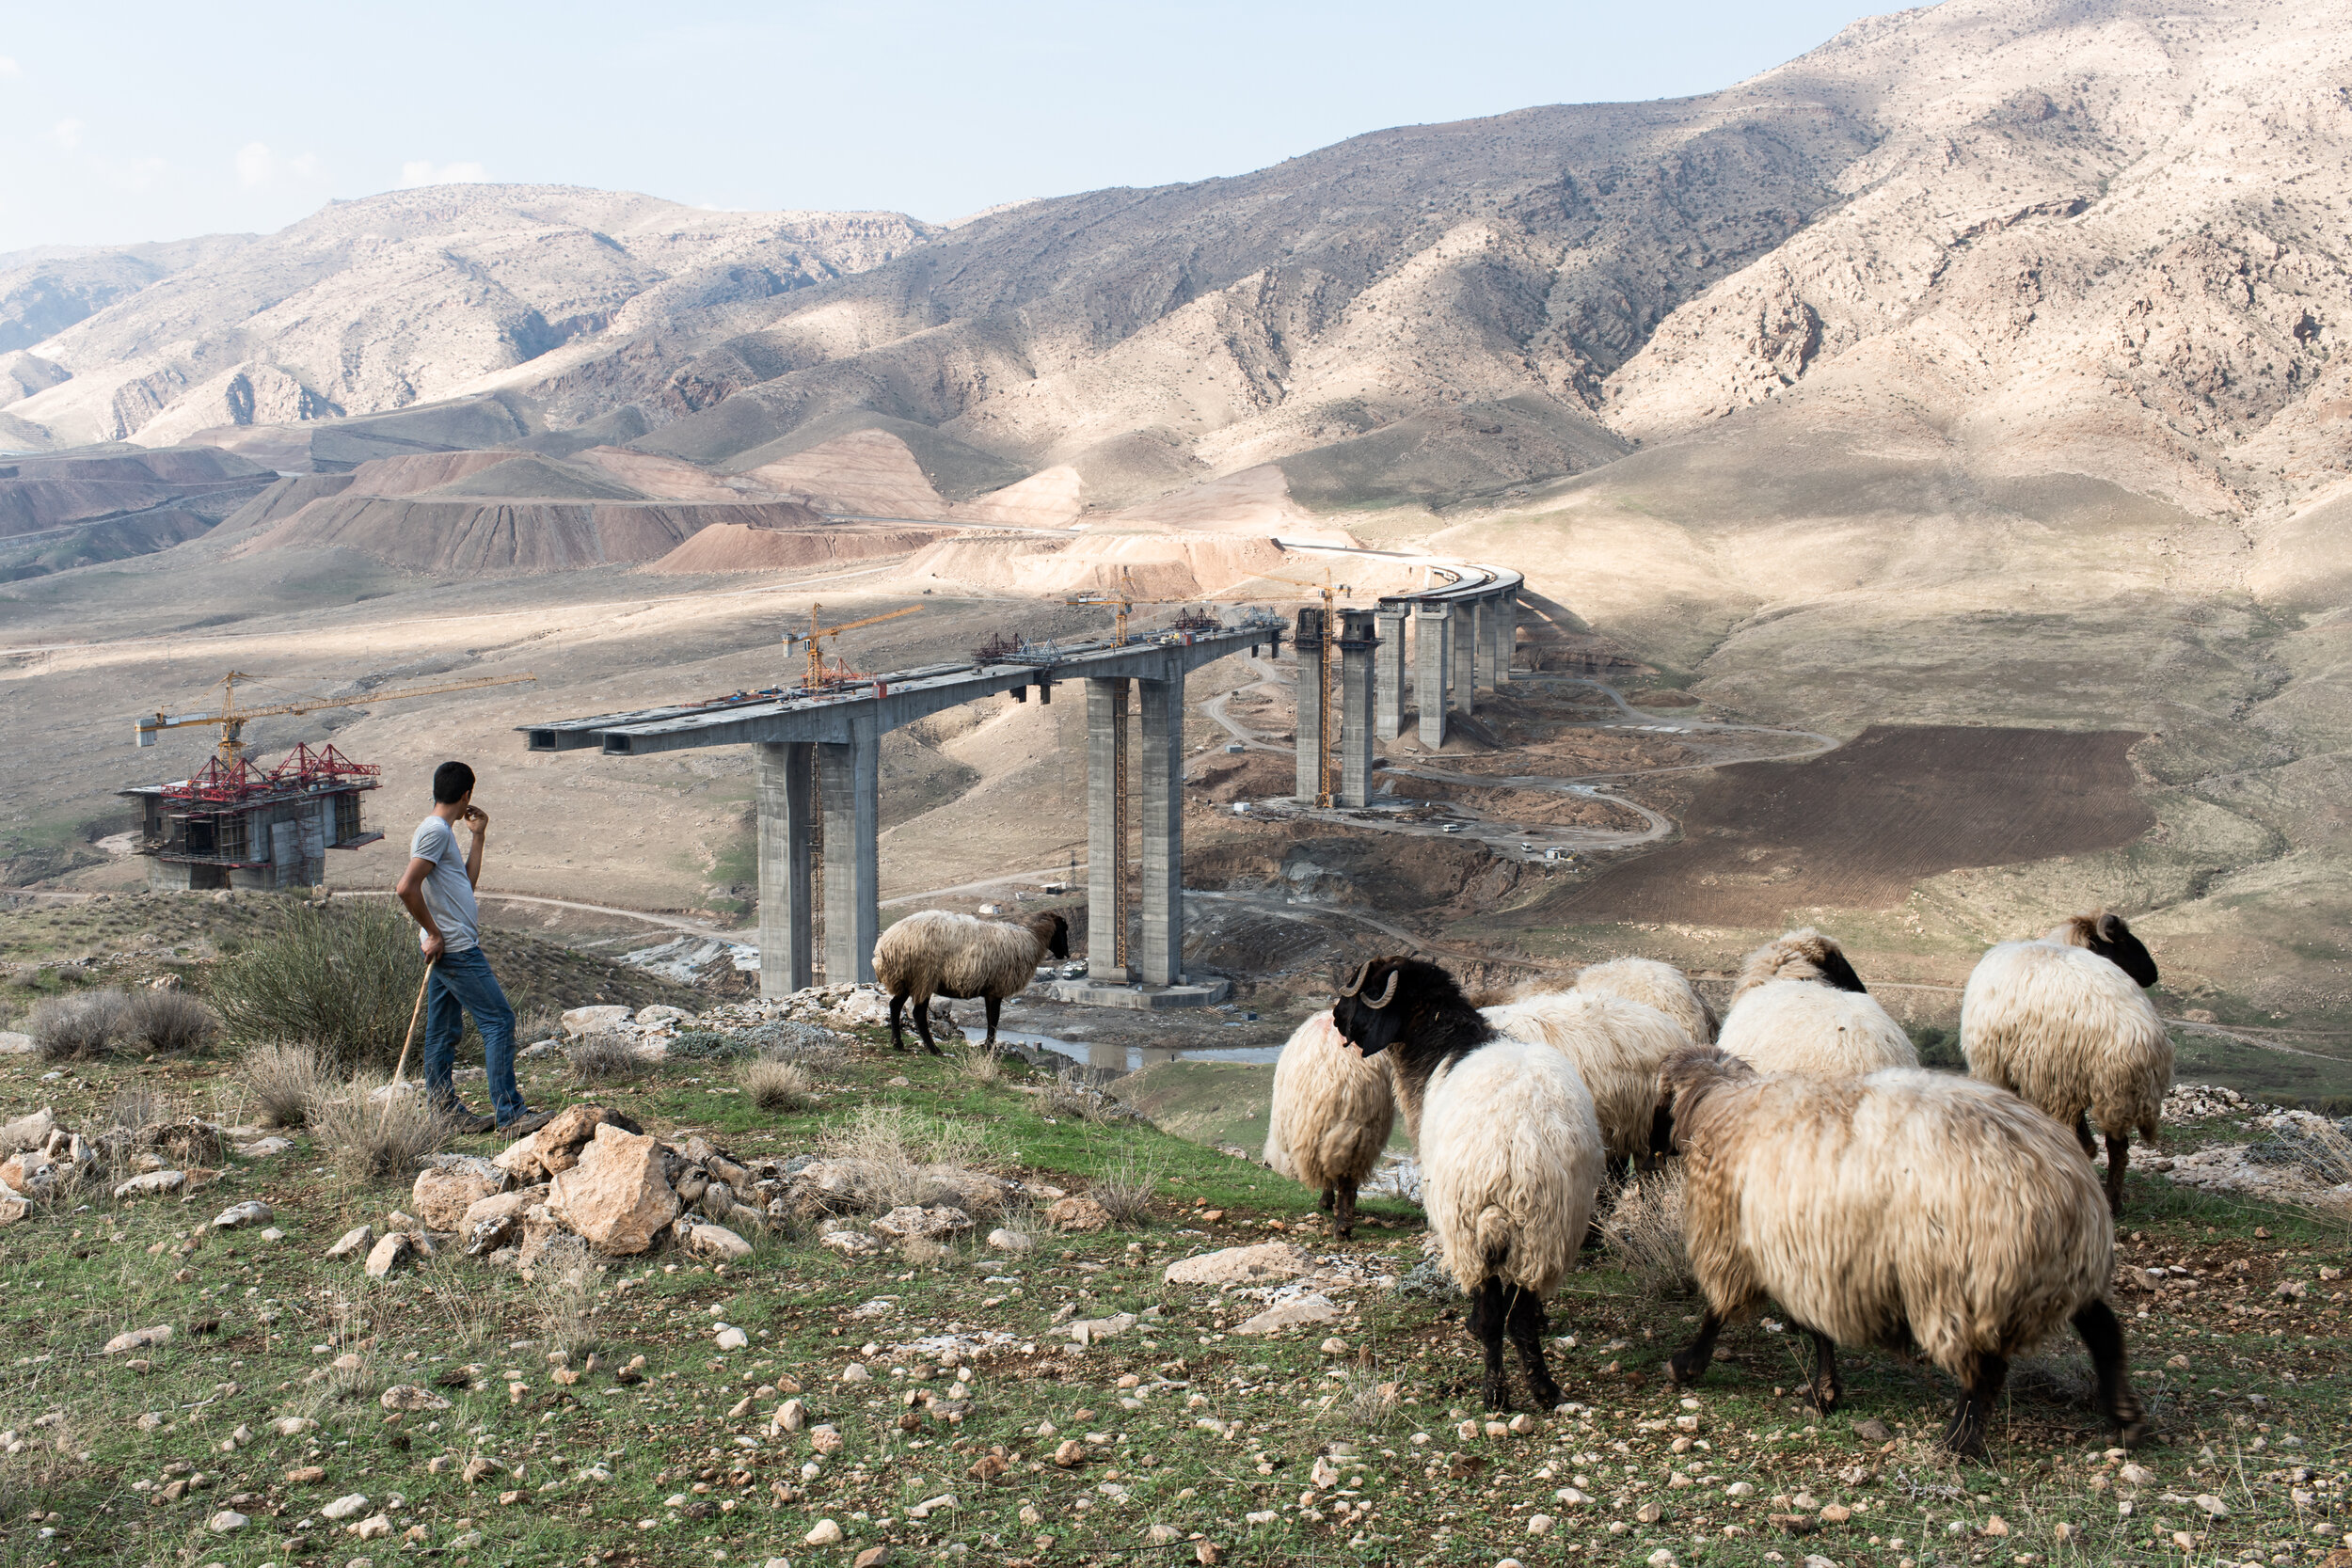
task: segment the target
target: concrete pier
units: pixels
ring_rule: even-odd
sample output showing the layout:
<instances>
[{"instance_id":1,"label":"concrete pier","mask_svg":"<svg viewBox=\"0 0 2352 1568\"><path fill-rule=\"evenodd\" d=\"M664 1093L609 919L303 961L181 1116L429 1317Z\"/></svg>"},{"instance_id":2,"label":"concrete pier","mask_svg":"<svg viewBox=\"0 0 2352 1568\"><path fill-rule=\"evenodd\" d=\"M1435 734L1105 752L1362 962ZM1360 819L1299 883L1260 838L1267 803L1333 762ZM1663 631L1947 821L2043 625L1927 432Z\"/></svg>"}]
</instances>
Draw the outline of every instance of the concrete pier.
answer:
<instances>
[{"instance_id":1,"label":"concrete pier","mask_svg":"<svg viewBox=\"0 0 2352 1568\"><path fill-rule=\"evenodd\" d=\"M1373 715L1375 657L1379 644L1375 633L1375 616L1368 610L1351 610L1342 611L1342 627L1337 645L1340 656L1340 784L1335 804L1360 809L1369 804L1375 751Z\"/></svg>"},{"instance_id":2,"label":"concrete pier","mask_svg":"<svg viewBox=\"0 0 2352 1568\"><path fill-rule=\"evenodd\" d=\"M828 984L872 981L872 951L879 933L878 805L879 736L871 714L852 716L849 742L816 744L818 795L824 820L826 965Z\"/></svg>"},{"instance_id":3,"label":"concrete pier","mask_svg":"<svg viewBox=\"0 0 2352 1568\"><path fill-rule=\"evenodd\" d=\"M807 742L763 742L755 745L755 784L757 814L760 968L762 995L787 994L814 983L811 840L813 836L814 746Z\"/></svg>"},{"instance_id":4,"label":"concrete pier","mask_svg":"<svg viewBox=\"0 0 2352 1568\"><path fill-rule=\"evenodd\" d=\"M1499 690L1510 683L1511 661L1515 656L1518 603L1516 589L1500 593L1496 597L1493 686Z\"/></svg>"},{"instance_id":5,"label":"concrete pier","mask_svg":"<svg viewBox=\"0 0 2352 1568\"><path fill-rule=\"evenodd\" d=\"M1375 736L1382 741L1398 738L1402 730L1403 695L1406 673L1406 627L1408 612L1402 607L1383 605L1375 611L1376 635L1379 645L1375 652Z\"/></svg>"},{"instance_id":6,"label":"concrete pier","mask_svg":"<svg viewBox=\"0 0 2352 1568\"><path fill-rule=\"evenodd\" d=\"M1296 664L1295 689L1295 798L1309 804L1317 803L1323 791L1323 685L1327 676L1327 641L1322 610L1311 607L1298 610L1294 643Z\"/></svg>"},{"instance_id":7,"label":"concrete pier","mask_svg":"<svg viewBox=\"0 0 2352 1568\"><path fill-rule=\"evenodd\" d=\"M1452 661L1449 635L1453 612L1449 605L1416 604L1413 616L1415 640L1416 698L1418 708L1418 740L1424 749L1436 750L1443 746L1447 731L1447 683Z\"/></svg>"},{"instance_id":8,"label":"concrete pier","mask_svg":"<svg viewBox=\"0 0 2352 1568\"><path fill-rule=\"evenodd\" d=\"M1447 705L1452 710L1467 715L1474 714L1480 619L1478 601L1472 600L1455 607L1449 640Z\"/></svg>"},{"instance_id":9,"label":"concrete pier","mask_svg":"<svg viewBox=\"0 0 2352 1568\"><path fill-rule=\"evenodd\" d=\"M1089 978L1124 983L1128 976L1125 950L1126 923L1126 810L1119 788L1127 771L1128 722L1128 678L1114 677L1087 680L1089 875L1087 949Z\"/></svg>"},{"instance_id":10,"label":"concrete pier","mask_svg":"<svg viewBox=\"0 0 2352 1568\"><path fill-rule=\"evenodd\" d=\"M1137 680L1141 750L1137 773L1140 789L1141 953L1136 956L1142 982L1149 987L1171 986L1182 982L1184 922L1182 885L1182 835L1184 760L1184 678L1181 669L1171 669L1169 678Z\"/></svg>"}]
</instances>

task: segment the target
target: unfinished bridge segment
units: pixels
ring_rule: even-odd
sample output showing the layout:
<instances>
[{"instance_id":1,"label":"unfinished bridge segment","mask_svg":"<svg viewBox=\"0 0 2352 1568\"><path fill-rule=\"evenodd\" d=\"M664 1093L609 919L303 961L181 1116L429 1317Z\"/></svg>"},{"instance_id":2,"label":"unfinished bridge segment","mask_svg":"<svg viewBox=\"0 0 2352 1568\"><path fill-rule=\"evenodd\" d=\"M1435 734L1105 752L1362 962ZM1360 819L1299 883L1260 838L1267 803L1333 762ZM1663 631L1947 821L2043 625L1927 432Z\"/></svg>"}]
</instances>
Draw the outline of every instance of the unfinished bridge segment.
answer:
<instances>
[{"instance_id":1,"label":"unfinished bridge segment","mask_svg":"<svg viewBox=\"0 0 2352 1568\"><path fill-rule=\"evenodd\" d=\"M1007 691L1025 702L1031 688L1047 703L1057 683L1082 679L1087 687L1089 891L1088 916L1089 980L1102 986L1182 987L1182 798L1185 676L1238 650L1279 647L1288 629L1279 618L1256 612L1231 624L1195 620L1166 632L1055 644L1021 644L1013 653L824 685L744 693L707 702L521 726L530 752L591 750L621 757L730 744L754 747L758 836L761 995L783 996L814 983L818 882L821 879L826 977L834 983L872 980L872 950L880 930L878 859L879 746L882 734L954 706ZM1139 805L1141 952L1128 954L1127 832L1132 805ZM1141 756L1130 767L1131 737L1139 731ZM1140 723L1129 723L1131 689Z\"/></svg>"}]
</instances>

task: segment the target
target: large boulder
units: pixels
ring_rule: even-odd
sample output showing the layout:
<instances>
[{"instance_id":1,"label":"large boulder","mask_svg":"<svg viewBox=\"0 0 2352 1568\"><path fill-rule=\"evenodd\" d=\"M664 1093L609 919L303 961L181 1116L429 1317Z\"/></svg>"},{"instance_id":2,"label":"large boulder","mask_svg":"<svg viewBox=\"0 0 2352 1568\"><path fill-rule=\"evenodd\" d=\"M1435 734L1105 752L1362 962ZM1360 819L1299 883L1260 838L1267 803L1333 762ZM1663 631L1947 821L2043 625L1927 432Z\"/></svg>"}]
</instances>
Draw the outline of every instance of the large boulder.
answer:
<instances>
[{"instance_id":1,"label":"large boulder","mask_svg":"<svg viewBox=\"0 0 2352 1568\"><path fill-rule=\"evenodd\" d=\"M576 1039L594 1034L608 1031L629 1019L631 1010L626 1006L601 1005L583 1006L567 1010L561 1015L561 1022L566 1036Z\"/></svg>"},{"instance_id":2,"label":"large boulder","mask_svg":"<svg viewBox=\"0 0 2352 1568\"><path fill-rule=\"evenodd\" d=\"M568 1106L537 1132L514 1143L492 1162L522 1183L539 1182L572 1167L599 1125L612 1125L633 1134L643 1131L634 1121L607 1108L589 1105Z\"/></svg>"},{"instance_id":3,"label":"large boulder","mask_svg":"<svg viewBox=\"0 0 2352 1568\"><path fill-rule=\"evenodd\" d=\"M437 1231L460 1230L469 1210L480 1199L503 1193L514 1180L510 1173L481 1156L445 1156L433 1167L420 1172L412 1188L412 1208L427 1228Z\"/></svg>"},{"instance_id":4,"label":"large boulder","mask_svg":"<svg viewBox=\"0 0 2352 1568\"><path fill-rule=\"evenodd\" d=\"M596 1247L612 1254L626 1255L645 1252L680 1212L680 1201L666 1179L664 1152L658 1139L607 1123L596 1126L593 1138L580 1148L577 1161L556 1174L550 1184L547 1205L549 1214Z\"/></svg>"},{"instance_id":5,"label":"large boulder","mask_svg":"<svg viewBox=\"0 0 2352 1568\"><path fill-rule=\"evenodd\" d=\"M1269 1243L1259 1245L1229 1248L1187 1258L1168 1266L1163 1276L1166 1283L1221 1286L1267 1284L1295 1278L1313 1272L1313 1261L1304 1249L1291 1243Z\"/></svg>"},{"instance_id":6,"label":"large boulder","mask_svg":"<svg viewBox=\"0 0 2352 1568\"><path fill-rule=\"evenodd\" d=\"M0 1155L11 1154L24 1150L43 1149L56 1126L53 1111L46 1106L0 1126Z\"/></svg>"}]
</instances>

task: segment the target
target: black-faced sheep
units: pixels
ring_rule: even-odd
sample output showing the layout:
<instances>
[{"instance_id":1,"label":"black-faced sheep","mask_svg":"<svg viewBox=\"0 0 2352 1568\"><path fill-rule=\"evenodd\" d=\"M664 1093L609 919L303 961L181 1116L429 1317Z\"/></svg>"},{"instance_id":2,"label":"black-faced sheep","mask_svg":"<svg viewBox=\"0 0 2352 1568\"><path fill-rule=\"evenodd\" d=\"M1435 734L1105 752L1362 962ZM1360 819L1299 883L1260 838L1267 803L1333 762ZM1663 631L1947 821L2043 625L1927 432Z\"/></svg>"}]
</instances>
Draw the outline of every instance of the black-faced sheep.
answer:
<instances>
[{"instance_id":1,"label":"black-faced sheep","mask_svg":"<svg viewBox=\"0 0 2352 1568\"><path fill-rule=\"evenodd\" d=\"M2175 1053L2161 1019L2143 989L2158 979L2153 958L2121 917L2104 911L2073 919L2037 941L2002 943L1990 949L1973 971L1962 997L1961 1045L1972 1076L2012 1091L2074 1131L2087 1157L2096 1153L2088 1117L2097 1121L2107 1148L2106 1196L2111 1214L2121 1216L2131 1132L2151 1142L2158 1136L2162 1101L2171 1083Z\"/></svg>"},{"instance_id":2,"label":"black-faced sheep","mask_svg":"<svg viewBox=\"0 0 2352 1568\"><path fill-rule=\"evenodd\" d=\"M985 998L986 1047L994 1049L1002 1002L1026 989L1043 958L1068 957L1068 925L1062 914L1046 911L1021 922L988 920L945 911L922 911L889 927L877 942L872 959L877 982L890 993L889 1019L894 1049L903 1051L902 1010L912 999L915 1030L931 1054L942 1054L930 1033L928 1016L931 997Z\"/></svg>"},{"instance_id":3,"label":"black-faced sheep","mask_svg":"<svg viewBox=\"0 0 2352 1568\"><path fill-rule=\"evenodd\" d=\"M1763 1072L1799 1072L1820 1077L1857 1076L1889 1067L1917 1067L1916 1051L1905 1031L1872 999L1836 942L1809 927L1787 933L1748 955L1716 1043Z\"/></svg>"},{"instance_id":4,"label":"black-faced sheep","mask_svg":"<svg viewBox=\"0 0 2352 1568\"><path fill-rule=\"evenodd\" d=\"M1839 1398L1835 1345L1914 1346L1963 1386L1946 1442L1961 1453L1978 1452L2010 1361L2071 1320L2095 1363L2098 1406L2133 1444L2144 1433L2143 1410L2129 1385L2121 1326L2104 1296L2112 1265L2113 1227L2096 1183L2059 1126L2008 1092L1953 1075L1894 1068L1854 1080L1761 1074L1720 1050L1697 1049L1676 1059L1661 1075L1657 1144L1685 1157L1685 1246L1708 1307L1697 1337L1670 1362L1675 1380L1688 1384L1705 1373L1723 1323L1773 1299L1811 1336L1820 1357L1811 1393L1824 1411Z\"/></svg>"},{"instance_id":5,"label":"black-faced sheep","mask_svg":"<svg viewBox=\"0 0 2352 1568\"><path fill-rule=\"evenodd\" d=\"M1547 1046L1504 1038L1468 1003L1447 971L1425 961L1391 956L1367 961L1339 998L1333 1013L1339 1031L1369 1056L1390 1051L1392 1084L1418 1139L1424 1209L1448 1269L1472 1302L1468 1323L1486 1352L1486 1403L1496 1410L1508 1405L1502 1346L1506 1334L1518 1352L1534 1401L1547 1410L1562 1398L1545 1358L1546 1302L1573 1265L1588 1225L1603 1168L1603 1145L1591 1097L1565 1056Z\"/></svg>"},{"instance_id":6,"label":"black-faced sheep","mask_svg":"<svg viewBox=\"0 0 2352 1568\"><path fill-rule=\"evenodd\" d=\"M1571 988L1577 991L1615 996L1657 1009L1675 1022L1695 1045L1713 1042L1719 1026L1716 1015L1679 969L1661 960L1626 957L1590 965L1579 971Z\"/></svg>"},{"instance_id":7,"label":"black-faced sheep","mask_svg":"<svg viewBox=\"0 0 2352 1568\"><path fill-rule=\"evenodd\" d=\"M1608 1156L1628 1163L1648 1152L1659 1070L1669 1058L1696 1043L1675 1020L1655 1007L1616 996L1580 990L1534 996L1482 1009L1482 1015L1498 1033L1511 1039L1549 1045L1566 1057L1593 1100Z\"/></svg>"},{"instance_id":8,"label":"black-faced sheep","mask_svg":"<svg viewBox=\"0 0 2352 1568\"><path fill-rule=\"evenodd\" d=\"M1355 1049L1341 1036L1328 1011L1315 1014L1300 1024L1284 1047L1275 1068L1264 1157L1270 1168L1320 1192L1320 1209L1334 1214L1335 1232L1343 1239L1352 1235L1359 1185L1375 1168L1394 1126L1395 1105L1386 1069Z\"/></svg>"}]
</instances>

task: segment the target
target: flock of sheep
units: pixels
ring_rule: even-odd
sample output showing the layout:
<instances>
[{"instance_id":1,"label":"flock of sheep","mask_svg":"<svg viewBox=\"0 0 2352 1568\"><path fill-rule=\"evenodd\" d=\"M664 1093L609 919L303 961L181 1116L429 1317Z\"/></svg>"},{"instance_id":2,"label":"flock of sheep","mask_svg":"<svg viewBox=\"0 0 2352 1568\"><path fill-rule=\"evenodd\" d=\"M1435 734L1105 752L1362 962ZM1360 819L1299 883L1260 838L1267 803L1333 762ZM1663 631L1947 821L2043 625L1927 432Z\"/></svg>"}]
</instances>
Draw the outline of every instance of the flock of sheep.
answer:
<instances>
[{"instance_id":1,"label":"flock of sheep","mask_svg":"<svg viewBox=\"0 0 2352 1568\"><path fill-rule=\"evenodd\" d=\"M1516 1345L1534 1403L1550 1409L1562 1397L1545 1361L1546 1303L1576 1260L1610 1165L1678 1156L1684 1178L1684 1243L1708 1308L1698 1334L1669 1364L1677 1383L1704 1374L1723 1323L1772 1300L1811 1338L1819 1356L1809 1393L1823 1411L1839 1398L1836 1345L1915 1348L1963 1386L1946 1443L1976 1454L2010 1361L2071 1321L2093 1359L2099 1408L2133 1445L2146 1424L2128 1380L2121 1324L2105 1300L2130 1132L2153 1138L2173 1066L2169 1040L2144 990L2157 978L2147 951L2121 918L2103 912L1987 952L1963 994L1962 1044L1971 1077L1922 1070L1908 1035L1868 993L1836 942L1810 929L1790 932L1749 955L1721 1026L1681 973L1664 963L1627 958L1583 969L1566 990L1528 990L1482 1008L1438 965L1400 956L1373 959L1287 1042L1276 1069L1267 1163L1319 1191L1343 1236L1401 1108L1420 1160L1423 1207L1485 1353L1486 1404L1508 1406L1502 1341ZM2088 1117L2106 1134L2110 1168L2102 1195Z\"/></svg>"},{"instance_id":2,"label":"flock of sheep","mask_svg":"<svg viewBox=\"0 0 2352 1568\"><path fill-rule=\"evenodd\" d=\"M1909 1036L1871 996L1836 943L1810 928L1789 932L1748 955L1722 1022L1673 965L1630 957L1584 968L1565 991L1531 988L1482 1008L1438 965L1404 957L1374 958L1283 1047L1274 1077L1266 1162L1315 1190L1343 1238L1401 1108L1420 1160L1423 1207L1485 1353L1486 1404L1508 1406L1502 1341L1515 1345L1537 1406L1561 1402L1544 1353L1548 1300L1576 1261L1610 1166L1678 1156L1684 1175L1684 1244L1708 1307L1697 1337L1670 1361L1677 1383L1703 1375L1724 1323L1774 1300L1815 1343L1811 1396L1824 1412L1839 1398L1836 1345L1912 1346L1961 1383L1947 1443L1975 1454L2010 1361L2071 1321L2093 1359L2099 1408L2136 1444L2146 1421L2128 1380L2121 1325L2104 1298L2132 1132L2153 1140L2173 1068L2170 1041L2144 990L2158 978L2148 951L2118 915L2072 918L2039 940L1993 946L1963 990L1961 1038L1971 1077L1923 1071ZM1044 958L1068 956L1068 925L1056 913L1012 923L929 911L889 927L873 954L898 1050L906 1006L927 1049L931 997L984 998L992 1049L1002 1001L1027 987ZM2094 1174L2093 1118L2109 1151L2105 1196Z\"/></svg>"}]
</instances>

